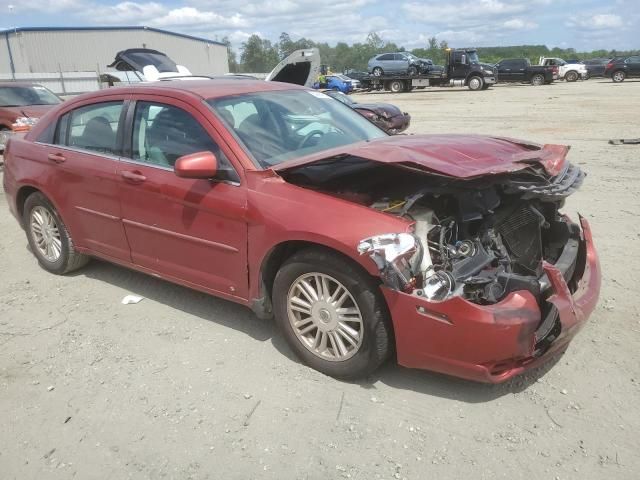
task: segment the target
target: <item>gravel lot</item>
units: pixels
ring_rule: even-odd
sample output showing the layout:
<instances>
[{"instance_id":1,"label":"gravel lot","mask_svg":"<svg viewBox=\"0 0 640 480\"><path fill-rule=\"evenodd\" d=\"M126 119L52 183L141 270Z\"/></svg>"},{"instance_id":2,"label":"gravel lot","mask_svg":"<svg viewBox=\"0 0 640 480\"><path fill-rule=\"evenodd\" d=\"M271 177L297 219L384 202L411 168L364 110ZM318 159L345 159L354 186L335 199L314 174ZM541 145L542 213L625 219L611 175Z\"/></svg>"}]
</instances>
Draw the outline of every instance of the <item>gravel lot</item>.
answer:
<instances>
[{"instance_id":1,"label":"gravel lot","mask_svg":"<svg viewBox=\"0 0 640 480\"><path fill-rule=\"evenodd\" d=\"M376 93L356 95L357 100L393 102L412 114L410 133L449 132L495 134L573 146L569 157L589 172L585 185L567 204L568 212L582 211L591 221L605 274L600 304L589 323L560 360L498 387L387 365L372 378L360 383L339 382L302 366L294 358L271 323L259 321L243 307L99 261L66 278L43 272L27 249L26 238L0 197L0 478L5 479L130 478L223 479L416 479L420 478L637 479L640 471L638 444L640 425L640 312L637 299L640 276L640 256L628 250L640 240L639 214L640 146L608 146L609 138L640 137L640 80L617 85L596 79L585 82L538 87L503 85L484 92L442 89L401 94ZM121 299L130 292L146 298L137 305L121 305Z\"/></svg>"}]
</instances>

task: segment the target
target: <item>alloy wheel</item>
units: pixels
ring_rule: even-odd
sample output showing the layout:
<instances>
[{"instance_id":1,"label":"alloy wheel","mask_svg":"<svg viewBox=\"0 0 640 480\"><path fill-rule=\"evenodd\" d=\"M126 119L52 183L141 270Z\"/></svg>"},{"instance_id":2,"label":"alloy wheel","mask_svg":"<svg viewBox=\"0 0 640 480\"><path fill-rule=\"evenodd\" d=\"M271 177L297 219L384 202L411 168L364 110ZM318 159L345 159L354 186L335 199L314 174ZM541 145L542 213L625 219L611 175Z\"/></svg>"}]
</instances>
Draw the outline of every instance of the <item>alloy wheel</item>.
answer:
<instances>
[{"instance_id":1,"label":"alloy wheel","mask_svg":"<svg viewBox=\"0 0 640 480\"><path fill-rule=\"evenodd\" d=\"M345 286L333 277L319 272L311 272L300 276L292 283L287 296L287 311L290 324L296 337L309 351L319 358L330 361L344 361L354 356L362 346L364 330L363 318L355 299Z\"/></svg>"},{"instance_id":2,"label":"alloy wheel","mask_svg":"<svg viewBox=\"0 0 640 480\"><path fill-rule=\"evenodd\" d=\"M31 212L30 217L30 231L36 247L39 253L48 261L52 263L56 262L60 258L62 251L62 243L59 229L55 219L51 213L47 208L40 206L35 206Z\"/></svg>"}]
</instances>

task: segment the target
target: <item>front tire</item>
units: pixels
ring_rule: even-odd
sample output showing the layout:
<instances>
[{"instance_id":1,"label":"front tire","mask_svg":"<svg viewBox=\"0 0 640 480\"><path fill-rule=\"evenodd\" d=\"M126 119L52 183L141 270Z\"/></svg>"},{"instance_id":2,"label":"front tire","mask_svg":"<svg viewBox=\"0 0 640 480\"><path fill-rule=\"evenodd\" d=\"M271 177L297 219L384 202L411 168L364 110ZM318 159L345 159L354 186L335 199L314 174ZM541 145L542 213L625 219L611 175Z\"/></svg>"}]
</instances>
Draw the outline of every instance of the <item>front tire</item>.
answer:
<instances>
[{"instance_id":1,"label":"front tire","mask_svg":"<svg viewBox=\"0 0 640 480\"><path fill-rule=\"evenodd\" d=\"M276 276L273 288L273 303L276 320L288 344L300 359L309 366L330 376L347 379L360 378L372 373L389 357L392 347L392 331L386 304L378 287L372 279L355 264L335 253L325 249L307 249L297 253L284 263Z\"/></svg>"},{"instance_id":2,"label":"front tire","mask_svg":"<svg viewBox=\"0 0 640 480\"><path fill-rule=\"evenodd\" d=\"M57 211L45 196L37 191L28 197L24 205L23 214L23 222L31 250L37 259L42 268L54 274L65 274L82 267L88 262L89 257L80 253L75 250L74 244L65 224Z\"/></svg>"},{"instance_id":3,"label":"front tire","mask_svg":"<svg viewBox=\"0 0 640 480\"><path fill-rule=\"evenodd\" d=\"M477 91L482 89L484 85L484 80L479 76L474 76L469 79L468 86L468 88L473 91Z\"/></svg>"},{"instance_id":4,"label":"front tire","mask_svg":"<svg viewBox=\"0 0 640 480\"><path fill-rule=\"evenodd\" d=\"M405 90L405 85L403 81L399 80L392 80L389 84L389 88L391 92L395 93L399 93Z\"/></svg>"},{"instance_id":5,"label":"front tire","mask_svg":"<svg viewBox=\"0 0 640 480\"><path fill-rule=\"evenodd\" d=\"M620 70L615 72L614 72L611 77L613 82L618 83L620 83L624 81L626 77L626 73L624 71Z\"/></svg>"},{"instance_id":6,"label":"front tire","mask_svg":"<svg viewBox=\"0 0 640 480\"><path fill-rule=\"evenodd\" d=\"M565 74L565 80L568 82L573 82L577 81L578 77L578 73L574 71L570 71Z\"/></svg>"}]
</instances>

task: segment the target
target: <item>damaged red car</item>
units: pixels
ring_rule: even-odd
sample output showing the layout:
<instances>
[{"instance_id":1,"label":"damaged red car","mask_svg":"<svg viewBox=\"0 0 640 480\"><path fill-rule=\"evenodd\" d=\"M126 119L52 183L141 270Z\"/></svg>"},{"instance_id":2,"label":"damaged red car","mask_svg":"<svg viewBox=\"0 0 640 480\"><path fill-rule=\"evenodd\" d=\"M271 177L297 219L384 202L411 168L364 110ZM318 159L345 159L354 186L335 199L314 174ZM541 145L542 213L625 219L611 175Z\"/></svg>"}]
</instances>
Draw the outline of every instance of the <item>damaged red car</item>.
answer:
<instances>
[{"instance_id":1,"label":"damaged red car","mask_svg":"<svg viewBox=\"0 0 640 480\"><path fill-rule=\"evenodd\" d=\"M231 79L175 81L113 89L77 97L47 113L25 137L9 140L3 184L11 210L25 230L32 251L44 269L60 275L81 267L94 256L249 306L261 318L274 317L291 348L305 363L329 375L345 378L364 377L392 356L403 366L432 370L478 381L502 382L547 359L567 345L594 309L600 289L600 269L588 222L582 217L576 223L560 212L566 198L580 186L585 174L566 159L568 147L534 144L510 139L459 135L390 136L349 108L316 91L281 83Z\"/></svg>"}]
</instances>

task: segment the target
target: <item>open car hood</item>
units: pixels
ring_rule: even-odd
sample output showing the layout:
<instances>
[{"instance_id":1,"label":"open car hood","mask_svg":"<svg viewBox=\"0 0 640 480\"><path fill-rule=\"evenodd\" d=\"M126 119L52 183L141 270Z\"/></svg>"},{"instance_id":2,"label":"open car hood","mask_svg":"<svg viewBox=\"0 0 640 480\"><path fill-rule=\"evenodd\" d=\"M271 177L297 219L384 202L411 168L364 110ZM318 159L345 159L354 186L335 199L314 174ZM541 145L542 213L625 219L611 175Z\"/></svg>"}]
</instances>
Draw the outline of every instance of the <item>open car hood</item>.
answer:
<instances>
[{"instance_id":1,"label":"open car hood","mask_svg":"<svg viewBox=\"0 0 640 480\"><path fill-rule=\"evenodd\" d=\"M167 78L191 76L191 72L185 67L177 64L165 54L157 50L141 48L134 48L118 52L113 62L108 67L120 71L132 71L142 73L147 81L154 81L163 78Z\"/></svg>"},{"instance_id":2,"label":"open car hood","mask_svg":"<svg viewBox=\"0 0 640 480\"><path fill-rule=\"evenodd\" d=\"M332 149L330 156L348 155L383 163L393 163L402 164L434 173L464 179L496 174L503 174L524 169L531 165L541 165L549 175L554 176L561 173L569 147L560 145L541 145L512 139L469 135L418 135L406 136L402 135L383 138ZM284 170L328 158L326 151L320 156L312 156L275 166L273 170Z\"/></svg>"},{"instance_id":3,"label":"open car hood","mask_svg":"<svg viewBox=\"0 0 640 480\"><path fill-rule=\"evenodd\" d=\"M294 84L311 87L320 74L320 56L319 49L315 48L296 50L278 64L269 74L265 80L268 81L275 81Z\"/></svg>"}]
</instances>

